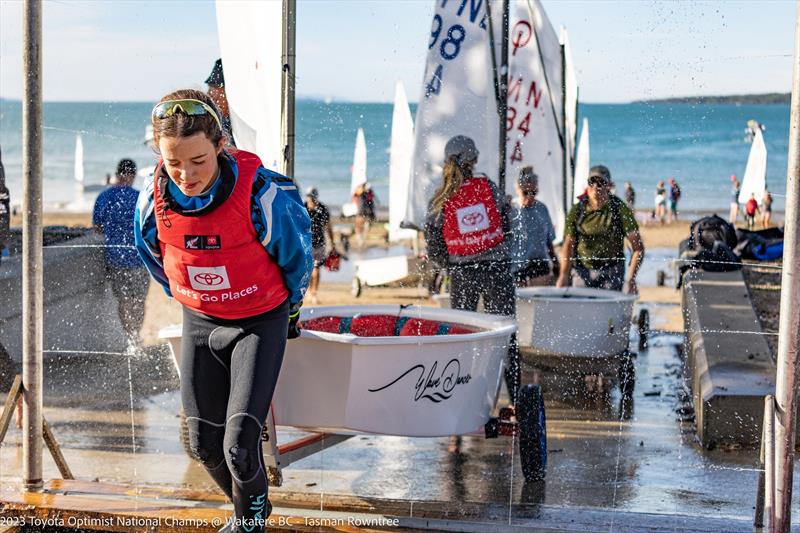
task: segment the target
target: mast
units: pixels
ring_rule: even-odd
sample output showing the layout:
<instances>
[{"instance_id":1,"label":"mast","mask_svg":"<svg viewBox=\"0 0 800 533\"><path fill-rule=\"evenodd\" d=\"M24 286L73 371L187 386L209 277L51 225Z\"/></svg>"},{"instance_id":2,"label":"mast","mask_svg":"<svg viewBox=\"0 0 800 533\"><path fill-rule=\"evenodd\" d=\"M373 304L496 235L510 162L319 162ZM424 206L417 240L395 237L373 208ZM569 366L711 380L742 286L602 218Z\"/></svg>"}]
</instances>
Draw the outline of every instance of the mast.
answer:
<instances>
[{"instance_id":1,"label":"mast","mask_svg":"<svg viewBox=\"0 0 800 533\"><path fill-rule=\"evenodd\" d=\"M566 65L565 42L560 43L561 63L561 86L562 96L561 109L562 129L563 133L562 140L562 199L564 211L564 217L568 214L571 202L571 195L568 191L568 178L567 165L569 160L568 153L569 148L567 122L566 116L567 98L566 94L567 90L566 77Z\"/></svg>"},{"instance_id":2,"label":"mast","mask_svg":"<svg viewBox=\"0 0 800 533\"><path fill-rule=\"evenodd\" d=\"M776 384L774 429L775 467L775 532L789 533L791 529L791 512L797 406L798 396L797 391L800 360L798 352L800 341L800 3L797 4L792 91L786 194L784 249L781 292Z\"/></svg>"},{"instance_id":3,"label":"mast","mask_svg":"<svg viewBox=\"0 0 800 533\"><path fill-rule=\"evenodd\" d=\"M509 0L502 0L501 62L498 68L496 57L494 37L493 20L491 9L491 1L487 0L486 5L489 29L489 41L493 72L495 95L499 120L498 145L498 188L505 197L506 155L507 142L506 133L508 81L508 42L509 20Z\"/></svg>"},{"instance_id":4,"label":"mast","mask_svg":"<svg viewBox=\"0 0 800 533\"><path fill-rule=\"evenodd\" d=\"M296 8L296 0L283 0L282 49L281 117L281 142L283 146L283 157L281 163L281 173L290 177L294 177L295 144L295 68L296 54L295 50Z\"/></svg>"},{"instance_id":5,"label":"mast","mask_svg":"<svg viewBox=\"0 0 800 533\"><path fill-rule=\"evenodd\" d=\"M499 153L499 159L500 163L498 177L499 188L504 198L506 194L506 162L507 138L506 131L508 83L509 74L508 69L508 44L509 22L509 0L503 0L502 15L501 60L499 80L500 106Z\"/></svg>"}]
</instances>

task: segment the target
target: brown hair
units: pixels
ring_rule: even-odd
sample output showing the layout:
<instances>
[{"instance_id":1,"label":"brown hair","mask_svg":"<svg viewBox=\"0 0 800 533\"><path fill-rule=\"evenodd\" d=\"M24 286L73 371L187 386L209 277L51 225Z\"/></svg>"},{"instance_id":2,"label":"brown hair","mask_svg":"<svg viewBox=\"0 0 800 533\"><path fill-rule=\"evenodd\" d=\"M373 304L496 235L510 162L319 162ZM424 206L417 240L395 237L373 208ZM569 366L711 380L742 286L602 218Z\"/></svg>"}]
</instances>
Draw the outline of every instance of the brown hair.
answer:
<instances>
[{"instance_id":1,"label":"brown hair","mask_svg":"<svg viewBox=\"0 0 800 533\"><path fill-rule=\"evenodd\" d=\"M448 158L445 162L442 174L442 184L434 193L431 205L434 212L440 212L445 202L457 192L465 180L472 175L475 161L464 162L460 166L457 162L457 156L454 155Z\"/></svg>"},{"instance_id":2,"label":"brown hair","mask_svg":"<svg viewBox=\"0 0 800 533\"><path fill-rule=\"evenodd\" d=\"M225 135L214 117L208 114L191 116L178 112L169 117L158 118L151 116L156 150L161 137L188 137L202 131L210 141L216 146ZM181 89L165 95L160 99L159 103L171 100L191 99L198 100L208 105L220 118L221 114L211 98L204 92L192 89Z\"/></svg>"}]
</instances>

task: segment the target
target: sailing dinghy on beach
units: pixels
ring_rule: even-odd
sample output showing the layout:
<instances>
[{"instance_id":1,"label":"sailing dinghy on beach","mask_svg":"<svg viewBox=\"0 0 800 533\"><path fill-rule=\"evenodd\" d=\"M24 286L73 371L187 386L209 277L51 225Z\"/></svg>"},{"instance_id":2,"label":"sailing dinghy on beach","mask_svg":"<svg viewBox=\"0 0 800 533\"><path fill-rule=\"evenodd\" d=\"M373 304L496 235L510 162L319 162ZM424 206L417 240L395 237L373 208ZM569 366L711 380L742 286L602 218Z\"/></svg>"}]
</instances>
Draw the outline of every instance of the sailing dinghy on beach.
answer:
<instances>
[{"instance_id":1,"label":"sailing dinghy on beach","mask_svg":"<svg viewBox=\"0 0 800 533\"><path fill-rule=\"evenodd\" d=\"M758 128L754 130L754 135L747 162L743 179L741 185L738 200L739 204L746 204L753 194L757 202L761 202L766 186L767 150L761 129Z\"/></svg>"},{"instance_id":2,"label":"sailing dinghy on beach","mask_svg":"<svg viewBox=\"0 0 800 533\"><path fill-rule=\"evenodd\" d=\"M365 286L378 286L400 281L419 271L421 264L417 256L417 230L400 227L408 201L408 194L414 138L413 123L405 90L402 82L398 81L396 85L392 124L390 150L389 199L389 211L388 238L391 244L411 240L412 250L401 255L392 255L380 258L355 261L355 272L352 284L352 294L358 298Z\"/></svg>"},{"instance_id":3,"label":"sailing dinghy on beach","mask_svg":"<svg viewBox=\"0 0 800 533\"><path fill-rule=\"evenodd\" d=\"M352 217L357 215L359 209L357 203L353 200L353 196L359 187L367 182L367 155L365 137L363 129L359 128L357 131L352 168L351 173L350 201L342 205L342 215L345 217Z\"/></svg>"}]
</instances>

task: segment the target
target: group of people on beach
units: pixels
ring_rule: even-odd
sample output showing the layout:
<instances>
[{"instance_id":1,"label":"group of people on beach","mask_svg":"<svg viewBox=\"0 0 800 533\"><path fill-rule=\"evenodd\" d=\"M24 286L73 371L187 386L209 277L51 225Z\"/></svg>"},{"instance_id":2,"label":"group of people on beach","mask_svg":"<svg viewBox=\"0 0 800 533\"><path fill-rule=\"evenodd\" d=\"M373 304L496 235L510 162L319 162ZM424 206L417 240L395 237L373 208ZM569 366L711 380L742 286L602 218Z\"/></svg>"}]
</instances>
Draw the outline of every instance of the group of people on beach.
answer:
<instances>
[{"instance_id":1,"label":"group of people on beach","mask_svg":"<svg viewBox=\"0 0 800 533\"><path fill-rule=\"evenodd\" d=\"M769 228L771 224L773 198L769 190L765 187L760 199L757 199L755 193L751 193L750 196L740 209L740 198L741 185L736 175L731 175L731 193L729 222L735 226L737 222L739 212L741 211L744 217L749 230L754 230L757 218L764 229Z\"/></svg>"},{"instance_id":2,"label":"group of people on beach","mask_svg":"<svg viewBox=\"0 0 800 533\"><path fill-rule=\"evenodd\" d=\"M234 505L234 518L219 531L263 531L271 511L260 438L279 373L287 340L300 336L299 312L305 297L316 304L320 268L327 258L326 237L334 247L330 213L315 188L307 189L303 201L293 179L266 169L256 155L234 147L224 93L210 88L225 85L220 61L209 79L210 93L188 89L175 91L162 97L150 113L158 165L140 193L131 187L137 169L130 159L119 162L116 185L99 196L94 215L95 226L106 235L109 280L122 301L136 293L137 303L121 313L126 331L134 338L140 328L147 283L142 264L167 295L183 305L181 395L192 452ZM604 165L591 168L586 195L569 211L560 255L554 249L555 228L545 205L536 199L540 178L531 167L524 167L516 178L517 201L511 204L488 176L474 172L480 154L473 140L460 134L446 142L441 184L431 198L424 230L428 258L449 272L452 307L475 311L482 297L485 312L515 316L515 287L533 284L570 285L636 292L636 276L645 251L631 207L612 193L611 173ZM520 366L516 340L512 338L505 379L513 406L520 384ZM360 215L368 222L374 220L374 195ZM631 248L631 260L626 270L625 241Z\"/></svg>"},{"instance_id":3,"label":"group of people on beach","mask_svg":"<svg viewBox=\"0 0 800 533\"><path fill-rule=\"evenodd\" d=\"M662 224L665 222L670 223L677 219L678 213L678 205L681 195L681 190L675 178L671 176L666 183L662 180L657 183L654 199L654 205L653 218L657 220Z\"/></svg>"}]
</instances>

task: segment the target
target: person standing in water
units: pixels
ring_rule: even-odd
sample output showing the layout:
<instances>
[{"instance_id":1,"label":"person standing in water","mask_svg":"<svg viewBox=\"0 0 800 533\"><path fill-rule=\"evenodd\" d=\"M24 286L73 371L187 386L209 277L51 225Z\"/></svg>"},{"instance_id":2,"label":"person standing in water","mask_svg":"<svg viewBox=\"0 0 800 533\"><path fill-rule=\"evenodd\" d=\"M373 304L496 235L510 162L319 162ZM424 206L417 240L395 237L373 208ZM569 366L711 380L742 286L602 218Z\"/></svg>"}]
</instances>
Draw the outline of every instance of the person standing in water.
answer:
<instances>
[{"instance_id":1,"label":"person standing in water","mask_svg":"<svg viewBox=\"0 0 800 533\"><path fill-rule=\"evenodd\" d=\"M761 224L764 229L769 228L771 224L771 219L772 207L773 199L771 194L766 187L762 196L761 209Z\"/></svg>"},{"instance_id":2,"label":"person standing in water","mask_svg":"<svg viewBox=\"0 0 800 533\"><path fill-rule=\"evenodd\" d=\"M510 264L508 207L496 186L486 175L473 173L479 153L473 139L460 135L450 139L445 146L445 160L441 184L435 192L429 205L424 231L430 259L450 271L450 291L452 308L476 312L481 295L485 312L514 317L516 310L515 287ZM521 376L517 344L515 335L511 342L505 377L512 404L516 403Z\"/></svg>"},{"instance_id":3,"label":"person standing in water","mask_svg":"<svg viewBox=\"0 0 800 533\"><path fill-rule=\"evenodd\" d=\"M633 211L635 210L635 206L636 194L631 182L625 182L624 193L625 201L629 208Z\"/></svg>"},{"instance_id":4,"label":"person standing in water","mask_svg":"<svg viewBox=\"0 0 800 533\"><path fill-rule=\"evenodd\" d=\"M644 245L633 213L622 200L611 194L611 174L607 167L599 165L591 168L588 181L589 186L587 198L573 206L566 218L564 242L561 251L561 268L556 287L567 287L571 273L574 286L622 291L632 294L637 294L636 277L644 255ZM627 238L633 251L626 281L624 245Z\"/></svg>"},{"instance_id":5,"label":"person standing in water","mask_svg":"<svg viewBox=\"0 0 800 533\"><path fill-rule=\"evenodd\" d=\"M228 146L219 113L209 96L198 90L178 90L163 97L153 109L151 119L160 159L153 180L147 183L139 198L135 220L135 237L140 256L156 281L183 306L182 352L180 374L182 403L188 425L190 449L222 491L233 501L234 517L220 531L237 533L263 531L272 508L267 498L267 478L261 446L261 435L280 370L287 338L299 337L299 311L313 266L309 216L292 179L265 169L256 155Z\"/></svg>"},{"instance_id":6,"label":"person standing in water","mask_svg":"<svg viewBox=\"0 0 800 533\"><path fill-rule=\"evenodd\" d=\"M735 226L737 221L739 208L739 202L740 184L737 179L736 175L731 175L731 181L732 185L731 190L730 209L729 220L730 223Z\"/></svg>"}]
</instances>

